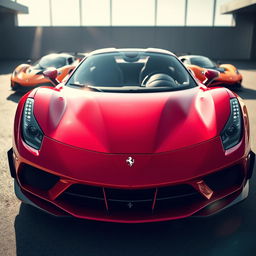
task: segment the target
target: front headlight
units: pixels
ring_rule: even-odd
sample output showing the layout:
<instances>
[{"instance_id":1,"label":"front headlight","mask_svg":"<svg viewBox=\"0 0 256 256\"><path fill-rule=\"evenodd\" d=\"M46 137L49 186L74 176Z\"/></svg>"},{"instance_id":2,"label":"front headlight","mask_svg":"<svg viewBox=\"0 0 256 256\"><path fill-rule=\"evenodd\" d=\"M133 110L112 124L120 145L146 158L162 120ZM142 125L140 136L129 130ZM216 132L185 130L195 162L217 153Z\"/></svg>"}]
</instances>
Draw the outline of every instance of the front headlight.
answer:
<instances>
[{"instance_id":1,"label":"front headlight","mask_svg":"<svg viewBox=\"0 0 256 256\"><path fill-rule=\"evenodd\" d=\"M238 100L234 98L230 100L230 105L231 113L229 119L221 133L221 137L224 149L226 150L236 145L240 142L242 134L242 119L241 112Z\"/></svg>"},{"instance_id":2,"label":"front headlight","mask_svg":"<svg viewBox=\"0 0 256 256\"><path fill-rule=\"evenodd\" d=\"M23 111L22 124L22 135L25 142L30 146L38 150L40 148L43 138L43 133L36 120L33 113L34 105L34 100L31 98L27 98Z\"/></svg>"}]
</instances>

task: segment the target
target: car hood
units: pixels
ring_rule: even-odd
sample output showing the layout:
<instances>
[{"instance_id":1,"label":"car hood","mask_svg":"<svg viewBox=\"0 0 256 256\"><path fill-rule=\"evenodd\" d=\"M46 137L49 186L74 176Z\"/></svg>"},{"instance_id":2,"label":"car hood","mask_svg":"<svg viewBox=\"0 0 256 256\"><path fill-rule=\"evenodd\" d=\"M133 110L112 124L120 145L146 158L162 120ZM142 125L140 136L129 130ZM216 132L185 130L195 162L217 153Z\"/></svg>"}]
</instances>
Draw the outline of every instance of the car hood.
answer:
<instances>
[{"instance_id":1,"label":"car hood","mask_svg":"<svg viewBox=\"0 0 256 256\"><path fill-rule=\"evenodd\" d=\"M26 79L35 77L37 75L42 76L42 78L44 78L43 75L43 70L41 69L35 69L34 67L27 64L23 64L19 65L16 69L17 74L18 72L17 76L21 79Z\"/></svg>"},{"instance_id":2,"label":"car hood","mask_svg":"<svg viewBox=\"0 0 256 256\"><path fill-rule=\"evenodd\" d=\"M70 88L65 86L60 89L39 88L35 96L34 114L41 128L46 136L63 143L84 149L93 151L109 153L157 153L170 151L200 143L215 137L219 135L229 117L230 111L229 95L225 88L212 89L208 89L197 87L185 90L168 92L146 93L118 93L96 92Z\"/></svg>"}]
</instances>

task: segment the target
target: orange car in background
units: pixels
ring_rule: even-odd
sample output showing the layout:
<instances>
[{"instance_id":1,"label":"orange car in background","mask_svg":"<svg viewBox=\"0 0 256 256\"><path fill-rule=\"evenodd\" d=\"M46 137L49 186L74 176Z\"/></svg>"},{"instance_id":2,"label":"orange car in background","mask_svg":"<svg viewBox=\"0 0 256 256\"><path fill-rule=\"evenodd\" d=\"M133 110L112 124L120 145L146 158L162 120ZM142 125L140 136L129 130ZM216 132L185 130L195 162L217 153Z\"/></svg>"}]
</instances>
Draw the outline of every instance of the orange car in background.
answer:
<instances>
[{"instance_id":1,"label":"orange car in background","mask_svg":"<svg viewBox=\"0 0 256 256\"><path fill-rule=\"evenodd\" d=\"M76 59L73 55L66 53L53 53L44 56L37 61L33 65L27 64L21 64L16 67L11 77L11 88L15 91L19 89L28 89L39 86L55 86L55 84L47 78L43 76L43 71L48 68L53 67L57 69L59 74L57 78L60 82L76 67L79 62L79 59Z\"/></svg>"},{"instance_id":2,"label":"orange car in background","mask_svg":"<svg viewBox=\"0 0 256 256\"><path fill-rule=\"evenodd\" d=\"M179 59L185 64L188 69L192 70L196 78L202 83L205 79L204 72L208 69L213 69L219 71L220 73L218 78L212 82L211 86L220 86L235 87L237 88L241 87L242 80L242 76L234 65L228 64L224 64L218 65L208 58L204 56L196 55L188 55L184 56L180 56Z\"/></svg>"}]
</instances>

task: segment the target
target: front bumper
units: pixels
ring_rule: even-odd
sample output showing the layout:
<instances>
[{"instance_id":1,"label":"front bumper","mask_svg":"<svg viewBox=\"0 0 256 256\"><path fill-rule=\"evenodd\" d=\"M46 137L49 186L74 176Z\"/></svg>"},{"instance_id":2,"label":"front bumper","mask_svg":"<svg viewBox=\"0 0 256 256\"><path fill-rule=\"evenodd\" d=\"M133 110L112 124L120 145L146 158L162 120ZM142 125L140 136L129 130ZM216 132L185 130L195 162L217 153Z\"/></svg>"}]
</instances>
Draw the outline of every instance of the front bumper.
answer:
<instances>
[{"instance_id":1,"label":"front bumper","mask_svg":"<svg viewBox=\"0 0 256 256\"><path fill-rule=\"evenodd\" d=\"M75 217L94 220L111 222L130 223L138 223L151 222L164 221L176 219L181 218L181 217L174 218L169 216L169 217L158 215L156 215L152 212L151 218L145 216L144 218L138 218L141 217L137 214L135 216L128 212L128 218L114 216L109 215L109 213L106 213L105 217L99 216L95 213L91 216L80 216L69 213L56 206L38 198L34 197L30 194L25 191L23 191L16 180L14 180L14 185L15 193L18 199L25 203L30 205L42 211L57 217ZM183 217L196 216L200 217L209 216L215 214L228 208L244 200L248 197L249 189L249 180L247 180L245 186L241 189L225 197L215 201L206 206L197 212L193 214Z\"/></svg>"},{"instance_id":2,"label":"front bumper","mask_svg":"<svg viewBox=\"0 0 256 256\"><path fill-rule=\"evenodd\" d=\"M51 86L49 87L55 86L49 79L45 78L36 77L33 79L28 79L21 77L23 78L13 77L12 75L11 80L11 88L23 88L23 89L27 88L29 89L40 86Z\"/></svg>"},{"instance_id":3,"label":"front bumper","mask_svg":"<svg viewBox=\"0 0 256 256\"><path fill-rule=\"evenodd\" d=\"M220 78L213 81L211 85L212 86L223 86L230 87L228 86L235 87L241 87L242 80L242 76L240 75L231 75L221 74Z\"/></svg>"},{"instance_id":4,"label":"front bumper","mask_svg":"<svg viewBox=\"0 0 256 256\"><path fill-rule=\"evenodd\" d=\"M77 165L69 172L71 166L77 163L85 163L83 150L62 145L61 153L57 158L56 165L51 164L52 169L45 165L53 162L47 161L45 157L49 157L49 152L55 152L58 143L46 138L44 145L50 146L41 149L40 157L30 154L24 158L24 151L19 154L10 150L8 156L11 174L15 179L16 193L18 198L43 210L58 216L71 216L88 219L117 222L144 222L161 221L182 218L194 215L207 216L217 212L234 202L243 200L248 195L248 180L252 175L255 155L251 151L246 157L238 158L237 151L232 153L229 157L218 155L216 148L219 144L212 141L209 150L215 151L215 157L220 159L216 162L213 158L210 164L205 166L206 171L202 171L204 162L209 162L209 159L197 160L192 161L188 164L184 163L184 151L174 153L174 158L169 157L169 161L177 166L177 172L169 173L163 168L166 164L161 164L167 156L159 153L156 160L151 158L147 161L146 168L138 165L135 169L128 167L130 172L128 176L126 171L119 169L119 176L124 176L123 178L115 177L116 173L105 176L109 166L109 160L113 165L113 156L116 163L120 157L124 163L127 155L114 155L104 154L100 161L96 156L97 165L92 159L96 152L88 152L87 159L91 158L86 165L87 169L92 165L96 165L94 172L87 172L84 165ZM47 183L39 182L33 174L39 172L44 174L38 176L42 181L46 175ZM154 169L158 166L158 174L153 177L149 166ZM95 170L99 168L98 163L102 168L101 177ZM60 155L69 155L70 159L61 159ZM135 156L138 162L147 156ZM187 168L190 166L189 171L181 173L182 168ZM196 146L191 152L198 154ZM174 160L178 156L180 167ZM219 168L213 168L218 161ZM137 179L132 182L133 175ZM200 145L200 150L203 150L203 145ZM27 176L25 170L29 170ZM208 166L212 167L209 172ZM59 167L62 171L55 169ZM152 183L153 179L157 182Z\"/></svg>"}]
</instances>

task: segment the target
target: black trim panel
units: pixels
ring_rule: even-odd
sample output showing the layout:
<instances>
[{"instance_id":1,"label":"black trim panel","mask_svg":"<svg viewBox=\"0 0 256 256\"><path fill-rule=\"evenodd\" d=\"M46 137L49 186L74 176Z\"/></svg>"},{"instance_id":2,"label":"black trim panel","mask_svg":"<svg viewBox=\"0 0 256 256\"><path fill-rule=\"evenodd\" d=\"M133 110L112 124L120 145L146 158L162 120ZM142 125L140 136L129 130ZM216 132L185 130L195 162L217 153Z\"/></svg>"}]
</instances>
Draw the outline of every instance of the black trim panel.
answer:
<instances>
[{"instance_id":1,"label":"black trim panel","mask_svg":"<svg viewBox=\"0 0 256 256\"><path fill-rule=\"evenodd\" d=\"M13 159L13 149L11 148L7 153L9 166L10 172L12 178L16 178L16 173L14 164Z\"/></svg>"}]
</instances>

